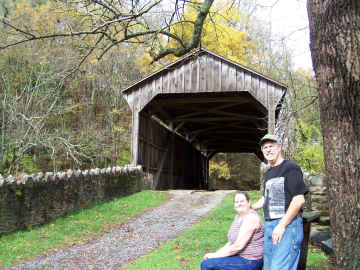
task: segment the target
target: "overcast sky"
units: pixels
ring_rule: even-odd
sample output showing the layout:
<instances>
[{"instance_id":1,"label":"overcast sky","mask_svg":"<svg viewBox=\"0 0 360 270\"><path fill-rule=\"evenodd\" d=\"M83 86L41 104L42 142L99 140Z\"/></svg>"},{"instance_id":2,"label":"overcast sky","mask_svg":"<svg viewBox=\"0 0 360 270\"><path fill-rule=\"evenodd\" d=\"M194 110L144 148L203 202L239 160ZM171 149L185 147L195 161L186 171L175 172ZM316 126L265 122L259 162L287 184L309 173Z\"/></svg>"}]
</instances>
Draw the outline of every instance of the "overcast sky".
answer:
<instances>
[{"instance_id":1,"label":"overcast sky","mask_svg":"<svg viewBox=\"0 0 360 270\"><path fill-rule=\"evenodd\" d=\"M284 38L288 46L294 53L294 60L296 68L302 67L306 69L312 68L312 64L309 46L309 39L308 20L306 6L306 0L259 0L263 5L270 6L275 4L273 8L267 8L261 9L265 16L271 23L273 33L278 35L279 39Z\"/></svg>"}]
</instances>

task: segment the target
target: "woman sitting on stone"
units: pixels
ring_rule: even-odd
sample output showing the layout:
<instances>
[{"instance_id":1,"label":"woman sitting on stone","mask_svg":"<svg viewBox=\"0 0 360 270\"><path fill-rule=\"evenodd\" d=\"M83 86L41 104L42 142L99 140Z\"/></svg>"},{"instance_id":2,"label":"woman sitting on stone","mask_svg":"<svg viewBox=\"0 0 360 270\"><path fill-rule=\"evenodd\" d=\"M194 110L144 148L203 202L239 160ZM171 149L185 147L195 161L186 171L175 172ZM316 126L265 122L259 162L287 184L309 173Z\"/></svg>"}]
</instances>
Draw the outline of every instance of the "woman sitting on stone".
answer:
<instances>
[{"instance_id":1,"label":"woman sitting on stone","mask_svg":"<svg viewBox=\"0 0 360 270\"><path fill-rule=\"evenodd\" d=\"M263 262L262 258L263 256L264 228L264 224L260 216L255 211L250 208L250 200L248 194L244 192L236 192L234 199L234 207L237 213L227 235L228 241L224 246L214 253L208 253L204 255L204 260L201 264L201 270L261 270Z\"/></svg>"}]
</instances>

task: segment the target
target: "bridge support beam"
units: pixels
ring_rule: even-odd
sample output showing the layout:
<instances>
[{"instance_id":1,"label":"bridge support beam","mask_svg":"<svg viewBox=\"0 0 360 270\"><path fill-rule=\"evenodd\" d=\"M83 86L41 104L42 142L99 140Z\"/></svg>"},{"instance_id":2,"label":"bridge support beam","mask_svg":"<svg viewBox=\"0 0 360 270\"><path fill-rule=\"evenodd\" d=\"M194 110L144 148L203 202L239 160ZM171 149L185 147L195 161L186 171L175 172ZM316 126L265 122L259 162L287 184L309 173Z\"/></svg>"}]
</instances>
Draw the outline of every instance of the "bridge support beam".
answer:
<instances>
[{"instance_id":1,"label":"bridge support beam","mask_svg":"<svg viewBox=\"0 0 360 270\"><path fill-rule=\"evenodd\" d=\"M151 118L151 115L144 112L133 113L132 150L132 165L141 165L144 171L149 174L150 184L144 185L154 189L158 190L173 189L206 189L208 185L209 159L202 153L196 149L186 140Z\"/></svg>"}]
</instances>

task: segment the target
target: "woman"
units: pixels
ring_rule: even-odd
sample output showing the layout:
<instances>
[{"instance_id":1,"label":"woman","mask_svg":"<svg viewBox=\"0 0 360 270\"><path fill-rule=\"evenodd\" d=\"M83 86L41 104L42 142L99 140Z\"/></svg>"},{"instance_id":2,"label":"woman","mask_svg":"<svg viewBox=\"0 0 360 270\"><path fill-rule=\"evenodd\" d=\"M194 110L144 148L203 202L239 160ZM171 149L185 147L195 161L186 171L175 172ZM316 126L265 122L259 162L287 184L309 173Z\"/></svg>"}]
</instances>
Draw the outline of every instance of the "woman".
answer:
<instances>
[{"instance_id":1,"label":"woman","mask_svg":"<svg viewBox=\"0 0 360 270\"><path fill-rule=\"evenodd\" d=\"M234 200L234 207L238 214L236 215L227 235L229 241L223 247L214 253L208 253L204 255L204 260L201 264L201 270L261 270L263 262L262 258L263 256L264 228L264 224L259 215L255 211L250 208L250 200L248 194L244 192L236 192Z\"/></svg>"}]
</instances>

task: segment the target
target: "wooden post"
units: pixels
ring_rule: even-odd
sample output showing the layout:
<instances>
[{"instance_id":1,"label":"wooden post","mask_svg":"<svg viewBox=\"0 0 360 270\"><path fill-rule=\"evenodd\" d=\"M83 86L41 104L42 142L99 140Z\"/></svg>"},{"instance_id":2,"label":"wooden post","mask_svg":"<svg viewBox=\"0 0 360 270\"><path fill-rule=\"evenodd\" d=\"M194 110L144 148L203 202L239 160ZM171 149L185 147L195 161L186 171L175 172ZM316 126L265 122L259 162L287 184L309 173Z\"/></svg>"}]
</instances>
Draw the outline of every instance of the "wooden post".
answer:
<instances>
[{"instance_id":1,"label":"wooden post","mask_svg":"<svg viewBox=\"0 0 360 270\"><path fill-rule=\"evenodd\" d=\"M168 154L169 162L169 176L168 174L169 180L168 178L169 184L169 188L173 189L177 187L174 186L175 172L175 154L176 156L175 149L175 145L176 141L175 139L175 135L172 131L170 134L169 146L168 149L169 156Z\"/></svg>"},{"instance_id":2,"label":"wooden post","mask_svg":"<svg viewBox=\"0 0 360 270\"><path fill-rule=\"evenodd\" d=\"M139 129L140 115L138 111L134 110L132 112L132 131L131 140L132 144L131 151L131 165L135 166L138 165L138 160L139 136Z\"/></svg>"},{"instance_id":3,"label":"wooden post","mask_svg":"<svg viewBox=\"0 0 360 270\"><path fill-rule=\"evenodd\" d=\"M320 213L315 211L313 212L304 212L303 215L303 222L304 238L301 247L301 251L300 258L297 270L306 270L306 266L308 249L308 244L310 237L311 226L311 222L312 222L320 217Z\"/></svg>"}]
</instances>

